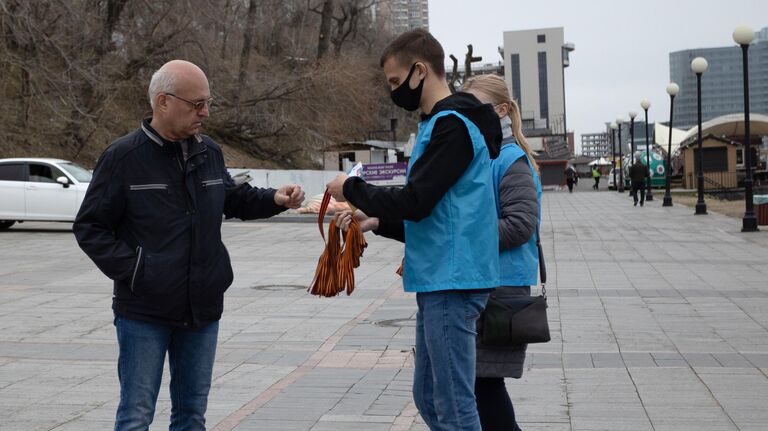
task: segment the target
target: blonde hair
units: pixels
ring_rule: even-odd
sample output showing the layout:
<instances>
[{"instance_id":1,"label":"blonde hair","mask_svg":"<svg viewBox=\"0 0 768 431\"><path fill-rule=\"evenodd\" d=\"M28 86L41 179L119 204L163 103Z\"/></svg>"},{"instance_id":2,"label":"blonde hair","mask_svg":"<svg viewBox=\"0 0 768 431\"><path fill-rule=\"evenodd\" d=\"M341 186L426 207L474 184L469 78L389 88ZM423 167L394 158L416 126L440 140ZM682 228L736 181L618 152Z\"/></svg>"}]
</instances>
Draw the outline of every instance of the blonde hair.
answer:
<instances>
[{"instance_id":1,"label":"blonde hair","mask_svg":"<svg viewBox=\"0 0 768 431\"><path fill-rule=\"evenodd\" d=\"M524 151L534 169L538 172L538 165L533 157L533 153L522 131L522 121L519 106L511 97L506 83L502 77L498 75L488 74L490 75L480 75L472 77L463 84L463 91L475 90L484 93L490 97L494 106L504 103L508 105L508 116L511 121L512 132L518 144Z\"/></svg>"}]
</instances>

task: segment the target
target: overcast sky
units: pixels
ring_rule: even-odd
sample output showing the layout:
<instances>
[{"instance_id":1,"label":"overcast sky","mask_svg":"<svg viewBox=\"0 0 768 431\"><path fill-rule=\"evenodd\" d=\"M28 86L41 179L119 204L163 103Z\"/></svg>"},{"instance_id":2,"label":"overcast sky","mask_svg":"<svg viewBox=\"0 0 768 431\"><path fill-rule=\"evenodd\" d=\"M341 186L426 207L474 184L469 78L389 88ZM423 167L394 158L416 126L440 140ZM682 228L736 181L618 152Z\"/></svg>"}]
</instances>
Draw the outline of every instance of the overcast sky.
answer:
<instances>
[{"instance_id":1,"label":"overcast sky","mask_svg":"<svg viewBox=\"0 0 768 431\"><path fill-rule=\"evenodd\" d=\"M463 62L467 44L472 43L475 55L482 55L483 63L501 61L496 47L503 45L503 31L551 27L564 27L565 41L575 44L565 76L568 128L576 133L577 150L580 146L579 134L602 131L604 122L620 117L627 118L630 110L642 112L639 103L644 98L650 99L649 121L669 121L669 98L665 90L669 80L669 53L685 49L733 45L732 32L737 25L750 25L755 31L768 26L768 0L649 0L645 1L559 0L517 1L512 0L429 0L430 30L443 45L447 56L452 53Z\"/></svg>"}]
</instances>

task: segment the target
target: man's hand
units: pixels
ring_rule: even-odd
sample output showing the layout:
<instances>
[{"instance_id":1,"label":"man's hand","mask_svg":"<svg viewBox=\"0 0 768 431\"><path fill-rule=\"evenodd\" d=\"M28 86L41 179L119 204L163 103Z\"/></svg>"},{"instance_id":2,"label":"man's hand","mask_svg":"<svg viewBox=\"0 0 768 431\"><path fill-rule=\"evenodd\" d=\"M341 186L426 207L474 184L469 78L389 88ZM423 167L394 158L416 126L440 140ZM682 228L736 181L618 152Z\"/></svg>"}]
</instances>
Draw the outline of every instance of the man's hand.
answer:
<instances>
[{"instance_id":1,"label":"man's hand","mask_svg":"<svg viewBox=\"0 0 768 431\"><path fill-rule=\"evenodd\" d=\"M305 194L301 187L297 185L292 184L280 187L276 192L274 196L274 200L277 205L286 207L292 209L296 209L300 207L304 200Z\"/></svg>"},{"instance_id":2,"label":"man's hand","mask_svg":"<svg viewBox=\"0 0 768 431\"><path fill-rule=\"evenodd\" d=\"M356 210L353 217L359 222L362 232L366 232L378 229L379 222L378 218L368 216L360 210ZM333 216L334 224L345 232L349 229L353 215L351 211L339 211Z\"/></svg>"},{"instance_id":3,"label":"man's hand","mask_svg":"<svg viewBox=\"0 0 768 431\"><path fill-rule=\"evenodd\" d=\"M339 173L337 177L326 185L328 191L336 201L345 203L346 199L343 194L343 185L348 177L346 174Z\"/></svg>"}]
</instances>

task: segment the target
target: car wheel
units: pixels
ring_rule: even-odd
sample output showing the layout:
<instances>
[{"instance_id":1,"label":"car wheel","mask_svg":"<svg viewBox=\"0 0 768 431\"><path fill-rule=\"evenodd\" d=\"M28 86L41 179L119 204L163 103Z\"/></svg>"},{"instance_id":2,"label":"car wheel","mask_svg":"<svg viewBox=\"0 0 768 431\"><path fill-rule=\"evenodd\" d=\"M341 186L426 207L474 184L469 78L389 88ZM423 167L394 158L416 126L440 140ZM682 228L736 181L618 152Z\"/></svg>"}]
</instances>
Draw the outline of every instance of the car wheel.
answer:
<instances>
[{"instance_id":1,"label":"car wheel","mask_svg":"<svg viewBox=\"0 0 768 431\"><path fill-rule=\"evenodd\" d=\"M7 229L17 222L13 221L0 220L0 230L4 230Z\"/></svg>"}]
</instances>

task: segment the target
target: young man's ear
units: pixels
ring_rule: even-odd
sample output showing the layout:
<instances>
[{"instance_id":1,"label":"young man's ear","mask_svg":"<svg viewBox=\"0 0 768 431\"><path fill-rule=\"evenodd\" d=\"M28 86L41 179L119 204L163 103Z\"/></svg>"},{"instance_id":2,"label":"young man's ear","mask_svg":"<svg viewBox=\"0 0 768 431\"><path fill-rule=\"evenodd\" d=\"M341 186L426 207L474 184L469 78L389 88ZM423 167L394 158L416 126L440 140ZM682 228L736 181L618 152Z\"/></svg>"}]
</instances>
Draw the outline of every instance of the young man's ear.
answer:
<instances>
[{"instance_id":1,"label":"young man's ear","mask_svg":"<svg viewBox=\"0 0 768 431\"><path fill-rule=\"evenodd\" d=\"M425 78L428 72L428 67L426 63L422 61L417 61L416 64L416 74L418 78L419 81Z\"/></svg>"}]
</instances>

